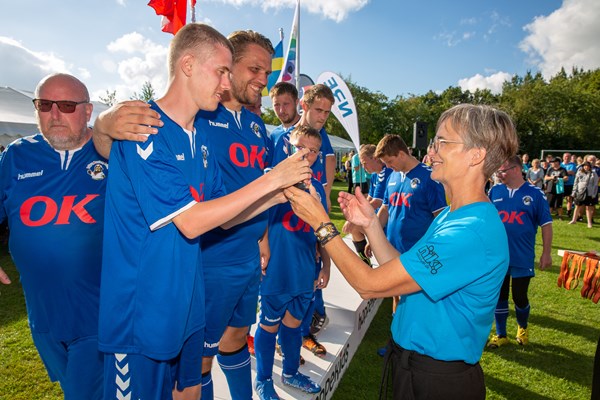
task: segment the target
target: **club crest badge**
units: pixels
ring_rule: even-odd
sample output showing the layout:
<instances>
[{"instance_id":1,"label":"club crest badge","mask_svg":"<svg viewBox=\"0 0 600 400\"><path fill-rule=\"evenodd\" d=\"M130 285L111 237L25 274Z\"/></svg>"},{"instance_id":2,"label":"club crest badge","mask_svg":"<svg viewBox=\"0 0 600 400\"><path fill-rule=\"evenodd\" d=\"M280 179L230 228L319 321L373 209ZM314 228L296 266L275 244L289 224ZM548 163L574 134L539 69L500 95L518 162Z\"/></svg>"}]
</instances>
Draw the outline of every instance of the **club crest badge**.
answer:
<instances>
[{"instance_id":1,"label":"club crest badge","mask_svg":"<svg viewBox=\"0 0 600 400\"><path fill-rule=\"evenodd\" d=\"M416 189L420 184L421 183L419 178L413 178L410 183L410 185L412 189Z\"/></svg>"},{"instance_id":2,"label":"club crest badge","mask_svg":"<svg viewBox=\"0 0 600 400\"><path fill-rule=\"evenodd\" d=\"M89 163L86 167L87 173L92 179L97 181L105 179L107 175L108 167L108 163L98 160Z\"/></svg>"},{"instance_id":3,"label":"club crest badge","mask_svg":"<svg viewBox=\"0 0 600 400\"><path fill-rule=\"evenodd\" d=\"M260 125L253 121L252 121L250 125L250 127L253 133L259 138L263 137L261 132L262 130L260 126Z\"/></svg>"},{"instance_id":4,"label":"club crest badge","mask_svg":"<svg viewBox=\"0 0 600 400\"><path fill-rule=\"evenodd\" d=\"M531 205L531 204L533 200L531 196L524 196L522 200L524 205L528 206Z\"/></svg>"},{"instance_id":5,"label":"club crest badge","mask_svg":"<svg viewBox=\"0 0 600 400\"><path fill-rule=\"evenodd\" d=\"M208 167L208 159L209 153L208 148L204 145L202 145L201 148L203 163L205 169L209 168Z\"/></svg>"}]
</instances>

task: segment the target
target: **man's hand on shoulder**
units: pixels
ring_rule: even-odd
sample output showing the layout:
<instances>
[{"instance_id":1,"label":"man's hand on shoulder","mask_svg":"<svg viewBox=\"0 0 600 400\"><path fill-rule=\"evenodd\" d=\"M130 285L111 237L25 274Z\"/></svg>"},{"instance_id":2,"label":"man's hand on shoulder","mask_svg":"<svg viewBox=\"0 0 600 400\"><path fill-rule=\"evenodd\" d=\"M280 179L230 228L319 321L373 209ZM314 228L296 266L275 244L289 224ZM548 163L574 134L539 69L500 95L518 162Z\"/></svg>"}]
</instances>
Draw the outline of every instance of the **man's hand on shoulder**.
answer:
<instances>
[{"instance_id":1,"label":"man's hand on shoulder","mask_svg":"<svg viewBox=\"0 0 600 400\"><path fill-rule=\"evenodd\" d=\"M112 142L116 140L127 140L132 141L145 142L148 134L154 134L158 132L157 127L161 127L163 124L158 113L150 108L149 104L145 102L137 100L119 102L101 113L97 118L94 124L93 131L93 142L98 153L108 159Z\"/></svg>"},{"instance_id":2,"label":"man's hand on shoulder","mask_svg":"<svg viewBox=\"0 0 600 400\"><path fill-rule=\"evenodd\" d=\"M119 102L101 113L96 120L94 126L94 133L107 136L114 140L125 140L145 142L147 134L154 134L158 132L157 127L161 127L163 123L160 119L159 113L151 109L149 104L145 102L137 100Z\"/></svg>"}]
</instances>

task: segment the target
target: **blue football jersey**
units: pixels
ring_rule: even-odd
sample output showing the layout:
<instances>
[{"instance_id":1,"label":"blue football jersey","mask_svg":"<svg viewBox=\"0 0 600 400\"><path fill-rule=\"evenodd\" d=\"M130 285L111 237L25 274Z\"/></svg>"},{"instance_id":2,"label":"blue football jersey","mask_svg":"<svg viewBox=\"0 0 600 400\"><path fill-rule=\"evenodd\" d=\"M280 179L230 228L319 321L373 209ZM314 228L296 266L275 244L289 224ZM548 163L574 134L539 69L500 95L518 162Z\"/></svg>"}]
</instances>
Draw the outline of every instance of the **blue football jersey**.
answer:
<instances>
[{"instance_id":1,"label":"blue football jersey","mask_svg":"<svg viewBox=\"0 0 600 400\"><path fill-rule=\"evenodd\" d=\"M270 133L270 137L272 141L274 146L275 146L281 137L283 135L288 131L282 124L273 129Z\"/></svg>"},{"instance_id":2,"label":"blue football jersey","mask_svg":"<svg viewBox=\"0 0 600 400\"><path fill-rule=\"evenodd\" d=\"M326 166L326 156L329 155L334 154L329 137L325 129L321 129L320 133L322 141L319 156L311 168L312 172L312 177L325 186L327 185ZM291 146L289 140L291 131L294 129L294 125L282 133L274 146L273 165L276 165L291 155Z\"/></svg>"},{"instance_id":3,"label":"blue football jersey","mask_svg":"<svg viewBox=\"0 0 600 400\"><path fill-rule=\"evenodd\" d=\"M494 185L489 192L489 196L497 210L507 232L510 257L510 266L530 269L534 267L535 259L535 242L538 226L542 226L552 222L549 206L546 198L541 189L528 183L524 183L517 189L510 190L505 184Z\"/></svg>"},{"instance_id":4,"label":"blue football jersey","mask_svg":"<svg viewBox=\"0 0 600 400\"><path fill-rule=\"evenodd\" d=\"M375 173L371 174L371 180L368 195L373 199L384 200L385 194L386 189L389 176L393 173L393 169L384 166L380 172L376 174Z\"/></svg>"},{"instance_id":5,"label":"blue football jersey","mask_svg":"<svg viewBox=\"0 0 600 400\"><path fill-rule=\"evenodd\" d=\"M200 253L201 249L198 238L190 240L183 236L172 222L173 218L198 203L224 194L220 173L209 142L202 141L199 135L184 130L164 113L155 103L151 103L153 109L160 113L164 125L156 135L150 135L145 143L124 141L113 143L111 154L111 175L107 187L99 334L100 350L111 353L141 354L159 360L170 360L178 354L184 341L193 333L203 328L205 323L204 306L204 284Z\"/></svg>"},{"instance_id":6,"label":"blue football jersey","mask_svg":"<svg viewBox=\"0 0 600 400\"><path fill-rule=\"evenodd\" d=\"M424 164L420 163L406 174L399 172L394 172L389 176L383 204L387 207L389 215L386 230L388 239L399 252L403 253L411 248L424 234L434 218L433 213L446 207L445 193L442 185L431 179L431 169Z\"/></svg>"},{"instance_id":7,"label":"blue football jersey","mask_svg":"<svg viewBox=\"0 0 600 400\"><path fill-rule=\"evenodd\" d=\"M314 288L315 272L316 249L317 241L313 229L293 212L289 202L272 207L269 211L269 242L271 250L271 256L266 273L261 283L260 290L261 295L271 295L284 294L297 295L301 293L311 292ZM322 185L313 178L312 183L320 196L323 207L327 209L325 193Z\"/></svg>"},{"instance_id":8,"label":"blue football jersey","mask_svg":"<svg viewBox=\"0 0 600 400\"><path fill-rule=\"evenodd\" d=\"M213 112L200 111L196 117L195 126L201 137L207 137L213 145L212 155L217 160L226 190L231 193L243 187L263 175L265 168L269 166L273 152L272 143L263 122L260 117L244 108L239 112L232 111L220 104L217 110ZM259 256L258 241L262 236L267 226L268 216L265 212L246 222L227 230L216 228L203 235L202 240L203 261L206 266L243 263Z\"/></svg>"},{"instance_id":9,"label":"blue football jersey","mask_svg":"<svg viewBox=\"0 0 600 400\"><path fill-rule=\"evenodd\" d=\"M64 151L54 150L40 133L17 140L8 146L0 162L0 220L7 220L10 228L9 247L11 255L19 272L25 295L30 327L33 332L50 333L55 340L68 342L80 337L96 335L98 331L98 311L106 181L109 165L95 150L91 140L79 149Z\"/></svg>"}]
</instances>

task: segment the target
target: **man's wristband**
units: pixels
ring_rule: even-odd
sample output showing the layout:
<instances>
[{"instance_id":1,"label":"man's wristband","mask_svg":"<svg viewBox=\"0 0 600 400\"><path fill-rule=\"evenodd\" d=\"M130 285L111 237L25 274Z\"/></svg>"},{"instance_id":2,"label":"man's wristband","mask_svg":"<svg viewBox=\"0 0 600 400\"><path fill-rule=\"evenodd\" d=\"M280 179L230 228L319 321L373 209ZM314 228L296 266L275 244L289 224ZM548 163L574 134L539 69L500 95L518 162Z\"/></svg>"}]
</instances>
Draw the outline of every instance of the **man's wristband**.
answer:
<instances>
[{"instance_id":1,"label":"man's wristband","mask_svg":"<svg viewBox=\"0 0 600 400\"><path fill-rule=\"evenodd\" d=\"M321 223L317 229L315 229L314 233L320 245L322 246L329 242L332 239L340 234L340 233L332 222L325 222Z\"/></svg>"}]
</instances>

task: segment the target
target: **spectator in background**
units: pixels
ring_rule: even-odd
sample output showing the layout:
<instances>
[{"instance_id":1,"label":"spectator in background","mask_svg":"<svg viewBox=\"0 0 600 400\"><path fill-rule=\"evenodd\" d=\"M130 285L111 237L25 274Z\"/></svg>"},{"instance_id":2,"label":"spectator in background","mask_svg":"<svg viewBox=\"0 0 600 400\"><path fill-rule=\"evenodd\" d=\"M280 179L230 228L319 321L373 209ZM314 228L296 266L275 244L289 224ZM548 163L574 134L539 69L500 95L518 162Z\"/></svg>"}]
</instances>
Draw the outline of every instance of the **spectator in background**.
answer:
<instances>
[{"instance_id":1,"label":"spectator in background","mask_svg":"<svg viewBox=\"0 0 600 400\"><path fill-rule=\"evenodd\" d=\"M573 156L567 152L563 154L562 166L567 172L568 178L565 182L564 187L564 197L566 201L566 208L568 217L572 217L573 201L572 193L574 182L575 176L577 169L577 164L572 160Z\"/></svg>"},{"instance_id":2,"label":"spectator in background","mask_svg":"<svg viewBox=\"0 0 600 400\"><path fill-rule=\"evenodd\" d=\"M572 219L568 224L575 224L580 216L585 207L587 222L587 228L592 228L592 223L594 204L594 200L598 193L598 176L594 170L593 170L590 162L586 161L577 173L575 178L573 190L573 195L576 207Z\"/></svg>"},{"instance_id":3,"label":"spectator in background","mask_svg":"<svg viewBox=\"0 0 600 400\"><path fill-rule=\"evenodd\" d=\"M544 178L546 186L545 191L550 208L552 212L556 211L559 220L562 220L563 211L562 207L562 203L564 195L564 184L568 179L567 171L561 166L561 159L557 157L552 160L551 168L550 166L547 171Z\"/></svg>"},{"instance_id":4,"label":"spectator in background","mask_svg":"<svg viewBox=\"0 0 600 400\"><path fill-rule=\"evenodd\" d=\"M351 160L352 174L353 184L353 188L360 187L363 193L368 193L368 179L369 175L364 168L360 160L359 154L354 154ZM361 148L365 145L361 145Z\"/></svg>"},{"instance_id":5,"label":"spectator in background","mask_svg":"<svg viewBox=\"0 0 600 400\"><path fill-rule=\"evenodd\" d=\"M348 157L345 163L345 164L348 186L347 192L352 194L354 185L353 184L353 176L352 159L355 154L355 150L351 150L348 154Z\"/></svg>"},{"instance_id":6,"label":"spectator in background","mask_svg":"<svg viewBox=\"0 0 600 400\"><path fill-rule=\"evenodd\" d=\"M545 172L540 166L540 159L533 159L531 164L531 168L527 169L526 176L527 182L543 190Z\"/></svg>"},{"instance_id":7,"label":"spectator in background","mask_svg":"<svg viewBox=\"0 0 600 400\"><path fill-rule=\"evenodd\" d=\"M529 340L528 322L530 311L530 306L527 293L531 278L535 276L535 243L538 225L541 227L543 248L539 263L540 269L544 270L551 266L552 220L547 202L542 191L524 181L521 172L521 161L518 156L513 156L504 163L497 172L503 183L495 186L490 190L489 197L498 211L507 233L509 248L510 260L508 272L503 282L495 312L496 334L491 337L488 343L488 347L495 348L508 344L509 340L507 336L507 322L509 311L509 286L512 286L512 296L515 306L515 312L518 325L517 329L516 340L519 345L527 345Z\"/></svg>"},{"instance_id":8,"label":"spectator in background","mask_svg":"<svg viewBox=\"0 0 600 400\"><path fill-rule=\"evenodd\" d=\"M522 173L525 178L527 172L531 166L531 164L529 161L529 156L526 152L525 154L523 154L521 158L522 160Z\"/></svg>"}]
</instances>

